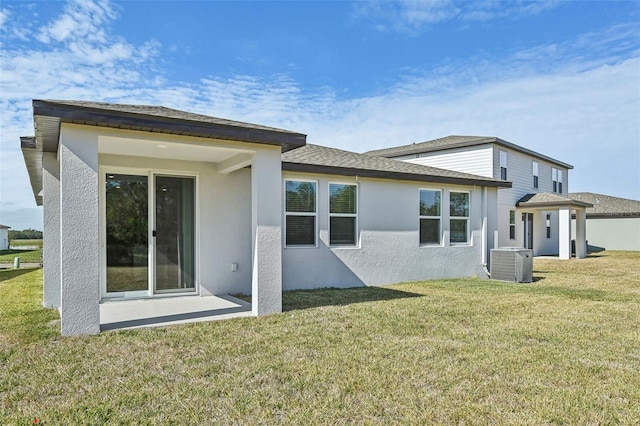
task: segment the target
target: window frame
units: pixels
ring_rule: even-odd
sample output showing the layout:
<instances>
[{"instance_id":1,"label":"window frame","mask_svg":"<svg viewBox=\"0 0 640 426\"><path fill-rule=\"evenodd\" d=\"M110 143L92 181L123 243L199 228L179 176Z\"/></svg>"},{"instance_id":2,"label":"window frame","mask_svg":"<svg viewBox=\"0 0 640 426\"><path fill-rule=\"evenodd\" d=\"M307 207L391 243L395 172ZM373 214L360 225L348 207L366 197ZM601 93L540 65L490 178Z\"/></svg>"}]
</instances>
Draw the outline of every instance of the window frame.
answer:
<instances>
[{"instance_id":1,"label":"window frame","mask_svg":"<svg viewBox=\"0 0 640 426\"><path fill-rule=\"evenodd\" d=\"M499 150L500 172L500 176L501 180L507 180L508 172L508 155L507 151L503 150Z\"/></svg>"},{"instance_id":2,"label":"window frame","mask_svg":"<svg viewBox=\"0 0 640 426\"><path fill-rule=\"evenodd\" d=\"M427 188L419 188L418 195L418 234L419 246L423 247L435 247L443 245L443 223L442 219L443 213L442 203L443 199L443 189ZM439 216L423 215L421 213L420 208L421 192L423 191L436 192L440 194L439 205ZM422 219L438 219L438 242L421 242L421 229Z\"/></svg>"},{"instance_id":3,"label":"window frame","mask_svg":"<svg viewBox=\"0 0 640 426\"><path fill-rule=\"evenodd\" d=\"M449 245L471 245L470 215L471 216L471 191L449 191ZM467 194L467 216L455 216L451 214L451 206L452 194ZM466 241L464 242L451 241L451 237L452 223L453 220L460 221L466 220Z\"/></svg>"},{"instance_id":4,"label":"window frame","mask_svg":"<svg viewBox=\"0 0 640 426\"><path fill-rule=\"evenodd\" d=\"M318 191L319 183L317 180L292 178L285 178L283 181L283 198L284 224L284 248L318 248ZM298 182L313 183L315 186L315 199L314 204L315 208L315 212L287 212L287 182ZM314 228L313 232L314 240L314 244L287 244L287 219L289 216L308 217L314 217Z\"/></svg>"},{"instance_id":5,"label":"window frame","mask_svg":"<svg viewBox=\"0 0 640 426\"><path fill-rule=\"evenodd\" d=\"M509 236L510 240L515 240L517 239L516 230L516 211L514 210L509 210Z\"/></svg>"},{"instance_id":6,"label":"window frame","mask_svg":"<svg viewBox=\"0 0 640 426\"><path fill-rule=\"evenodd\" d=\"M564 170L553 167L552 170L552 192L560 194L564 193L563 192L563 171Z\"/></svg>"},{"instance_id":7,"label":"window frame","mask_svg":"<svg viewBox=\"0 0 640 426\"><path fill-rule=\"evenodd\" d=\"M351 248L359 246L359 220L358 216L359 208L359 187L358 183L354 182L333 181L329 181L327 186L328 190L327 204L328 218L328 232L329 246L339 248ZM355 213L331 213L331 185L338 185L351 186L355 187ZM331 217L354 217L354 239L353 243L343 244L337 244L331 243Z\"/></svg>"},{"instance_id":8,"label":"window frame","mask_svg":"<svg viewBox=\"0 0 640 426\"><path fill-rule=\"evenodd\" d=\"M546 235L547 239L551 239L551 233L552 235L551 228L551 213L546 212Z\"/></svg>"},{"instance_id":9,"label":"window frame","mask_svg":"<svg viewBox=\"0 0 640 426\"><path fill-rule=\"evenodd\" d=\"M532 167L533 187L535 189L539 189L539 165L538 161L533 160L532 163Z\"/></svg>"}]
</instances>

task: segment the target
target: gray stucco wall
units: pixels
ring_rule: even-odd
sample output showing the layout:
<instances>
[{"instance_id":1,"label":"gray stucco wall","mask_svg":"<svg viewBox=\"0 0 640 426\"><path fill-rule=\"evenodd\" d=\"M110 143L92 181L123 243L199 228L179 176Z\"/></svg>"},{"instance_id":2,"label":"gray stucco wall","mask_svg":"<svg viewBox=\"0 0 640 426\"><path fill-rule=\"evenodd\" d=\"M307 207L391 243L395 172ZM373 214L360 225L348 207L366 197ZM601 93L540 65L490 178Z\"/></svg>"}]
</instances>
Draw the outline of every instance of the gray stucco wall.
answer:
<instances>
[{"instance_id":1,"label":"gray stucco wall","mask_svg":"<svg viewBox=\"0 0 640 426\"><path fill-rule=\"evenodd\" d=\"M60 264L61 258L60 247L60 172L57 154L45 152L42 157L43 169L43 280L43 307L60 308L61 300Z\"/></svg>"},{"instance_id":2,"label":"gray stucco wall","mask_svg":"<svg viewBox=\"0 0 640 426\"><path fill-rule=\"evenodd\" d=\"M335 176L321 176L297 173L285 173L282 177L293 179L298 178L318 180L318 211L317 216L319 235L317 247L285 247L283 253L283 285L285 290L324 287L347 287L391 284L406 281L475 276L486 278L482 268L482 218L483 188L473 187L367 179L358 179L358 212L359 244L355 247L329 247L328 182L356 182L355 178ZM450 190L470 192L471 206L470 220L471 240L469 245L419 246L419 190L421 189L443 189L442 220L444 238L448 241L449 228L448 219L448 195ZM493 237L496 225L497 189L488 189L487 194L487 248L493 248Z\"/></svg>"},{"instance_id":3,"label":"gray stucco wall","mask_svg":"<svg viewBox=\"0 0 640 426\"><path fill-rule=\"evenodd\" d=\"M590 246L595 246L604 248L607 250L625 250L640 251L640 218L626 217L628 218L587 218L586 223L586 238ZM572 222L572 235L575 235L575 218Z\"/></svg>"},{"instance_id":4,"label":"gray stucco wall","mask_svg":"<svg viewBox=\"0 0 640 426\"><path fill-rule=\"evenodd\" d=\"M80 128L63 124L61 130L59 153L60 157L60 209L61 285L61 330L63 335L87 334L98 333L100 329L99 303L100 299L99 284L98 181L98 141L95 134Z\"/></svg>"}]
</instances>

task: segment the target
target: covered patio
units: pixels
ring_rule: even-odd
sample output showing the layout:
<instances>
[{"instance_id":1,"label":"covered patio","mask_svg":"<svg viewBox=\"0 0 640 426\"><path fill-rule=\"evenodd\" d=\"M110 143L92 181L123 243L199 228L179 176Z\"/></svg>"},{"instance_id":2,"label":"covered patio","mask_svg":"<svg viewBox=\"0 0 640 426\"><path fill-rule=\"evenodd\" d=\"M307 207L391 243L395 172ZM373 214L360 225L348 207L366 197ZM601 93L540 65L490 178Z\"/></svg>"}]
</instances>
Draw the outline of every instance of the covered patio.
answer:
<instances>
[{"instance_id":1,"label":"covered patio","mask_svg":"<svg viewBox=\"0 0 640 426\"><path fill-rule=\"evenodd\" d=\"M587 254L586 229L586 208L593 206L588 203L578 201L555 194L549 193L537 193L535 194L528 194L521 198L516 204L518 211L524 214L554 211L558 213L558 247L557 254L559 259L571 259L572 255L572 240L575 240L575 258L585 258ZM572 214L576 217L576 235L572 238L571 228ZM532 233L530 240L541 234L539 231L537 234ZM533 248L532 243L530 247L525 244L526 248ZM534 255L538 256L534 248Z\"/></svg>"},{"instance_id":2,"label":"covered patio","mask_svg":"<svg viewBox=\"0 0 640 426\"><path fill-rule=\"evenodd\" d=\"M222 296L205 296L179 297L153 298L104 302L100 304L100 331L173 325L194 322L211 321L252 316L252 310L251 303L228 295Z\"/></svg>"}]
</instances>

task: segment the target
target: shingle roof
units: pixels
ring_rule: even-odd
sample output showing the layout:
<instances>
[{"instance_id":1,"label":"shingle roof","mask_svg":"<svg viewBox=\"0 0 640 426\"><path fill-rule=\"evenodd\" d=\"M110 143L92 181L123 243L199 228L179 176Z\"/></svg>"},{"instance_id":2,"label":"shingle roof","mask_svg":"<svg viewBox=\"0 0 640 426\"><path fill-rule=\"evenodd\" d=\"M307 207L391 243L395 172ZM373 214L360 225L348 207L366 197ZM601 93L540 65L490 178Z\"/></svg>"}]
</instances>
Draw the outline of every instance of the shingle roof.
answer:
<instances>
[{"instance_id":1,"label":"shingle roof","mask_svg":"<svg viewBox=\"0 0 640 426\"><path fill-rule=\"evenodd\" d=\"M283 170L316 173L338 174L342 175L416 181L477 185L496 187L511 187L511 183L475 175L425 166L407 162L351 152L338 149L309 144L305 146L282 154Z\"/></svg>"},{"instance_id":2,"label":"shingle roof","mask_svg":"<svg viewBox=\"0 0 640 426\"><path fill-rule=\"evenodd\" d=\"M594 193L584 192L579 193L570 193L569 197L576 200L592 204L594 206L586 209L587 217L640 217L640 201Z\"/></svg>"},{"instance_id":3,"label":"shingle roof","mask_svg":"<svg viewBox=\"0 0 640 426\"><path fill-rule=\"evenodd\" d=\"M475 146L489 144L494 144L526 154L572 170L573 166L552 158L496 137L488 136L467 136L454 135L423 142L376 150L366 152L365 154L385 157L390 158L421 153L434 152L451 149Z\"/></svg>"},{"instance_id":4,"label":"shingle roof","mask_svg":"<svg viewBox=\"0 0 640 426\"><path fill-rule=\"evenodd\" d=\"M540 193L534 193L523 196L516 204L517 207L558 207L562 206L589 207L592 205L585 202L573 200L573 199L561 196L557 194L542 192Z\"/></svg>"},{"instance_id":5,"label":"shingle roof","mask_svg":"<svg viewBox=\"0 0 640 426\"><path fill-rule=\"evenodd\" d=\"M4 225L0 224L0 229L10 229L11 227Z\"/></svg>"}]
</instances>

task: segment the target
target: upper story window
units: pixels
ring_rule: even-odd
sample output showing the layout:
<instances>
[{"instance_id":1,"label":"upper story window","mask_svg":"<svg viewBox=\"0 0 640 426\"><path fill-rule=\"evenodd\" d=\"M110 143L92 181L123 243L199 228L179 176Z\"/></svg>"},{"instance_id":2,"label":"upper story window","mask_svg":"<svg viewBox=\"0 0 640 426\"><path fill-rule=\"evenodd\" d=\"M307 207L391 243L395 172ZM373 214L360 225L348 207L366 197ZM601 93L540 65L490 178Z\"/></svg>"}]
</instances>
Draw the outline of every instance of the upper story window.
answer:
<instances>
[{"instance_id":1,"label":"upper story window","mask_svg":"<svg viewBox=\"0 0 640 426\"><path fill-rule=\"evenodd\" d=\"M563 192L563 171L555 168L552 168L552 174L553 192L559 193L562 194Z\"/></svg>"},{"instance_id":2,"label":"upper story window","mask_svg":"<svg viewBox=\"0 0 640 426\"><path fill-rule=\"evenodd\" d=\"M450 243L469 243L469 213L470 209L468 192L452 192L450 194Z\"/></svg>"},{"instance_id":3,"label":"upper story window","mask_svg":"<svg viewBox=\"0 0 640 426\"><path fill-rule=\"evenodd\" d=\"M500 161L500 178L503 180L507 180L507 152L502 150L499 151Z\"/></svg>"},{"instance_id":4,"label":"upper story window","mask_svg":"<svg viewBox=\"0 0 640 426\"><path fill-rule=\"evenodd\" d=\"M311 181L285 180L285 242L286 246L316 246L317 189L317 182Z\"/></svg>"},{"instance_id":5,"label":"upper story window","mask_svg":"<svg viewBox=\"0 0 640 426\"><path fill-rule=\"evenodd\" d=\"M437 190L420 190L420 202L419 206L420 228L420 245L432 244L437 245L441 244L441 191Z\"/></svg>"},{"instance_id":6,"label":"upper story window","mask_svg":"<svg viewBox=\"0 0 640 426\"><path fill-rule=\"evenodd\" d=\"M356 245L357 241L357 185L353 184L329 183L329 233L330 245Z\"/></svg>"},{"instance_id":7,"label":"upper story window","mask_svg":"<svg viewBox=\"0 0 640 426\"><path fill-rule=\"evenodd\" d=\"M537 161L533 161L532 164L533 187L533 188L538 190L539 186L539 165Z\"/></svg>"}]
</instances>

